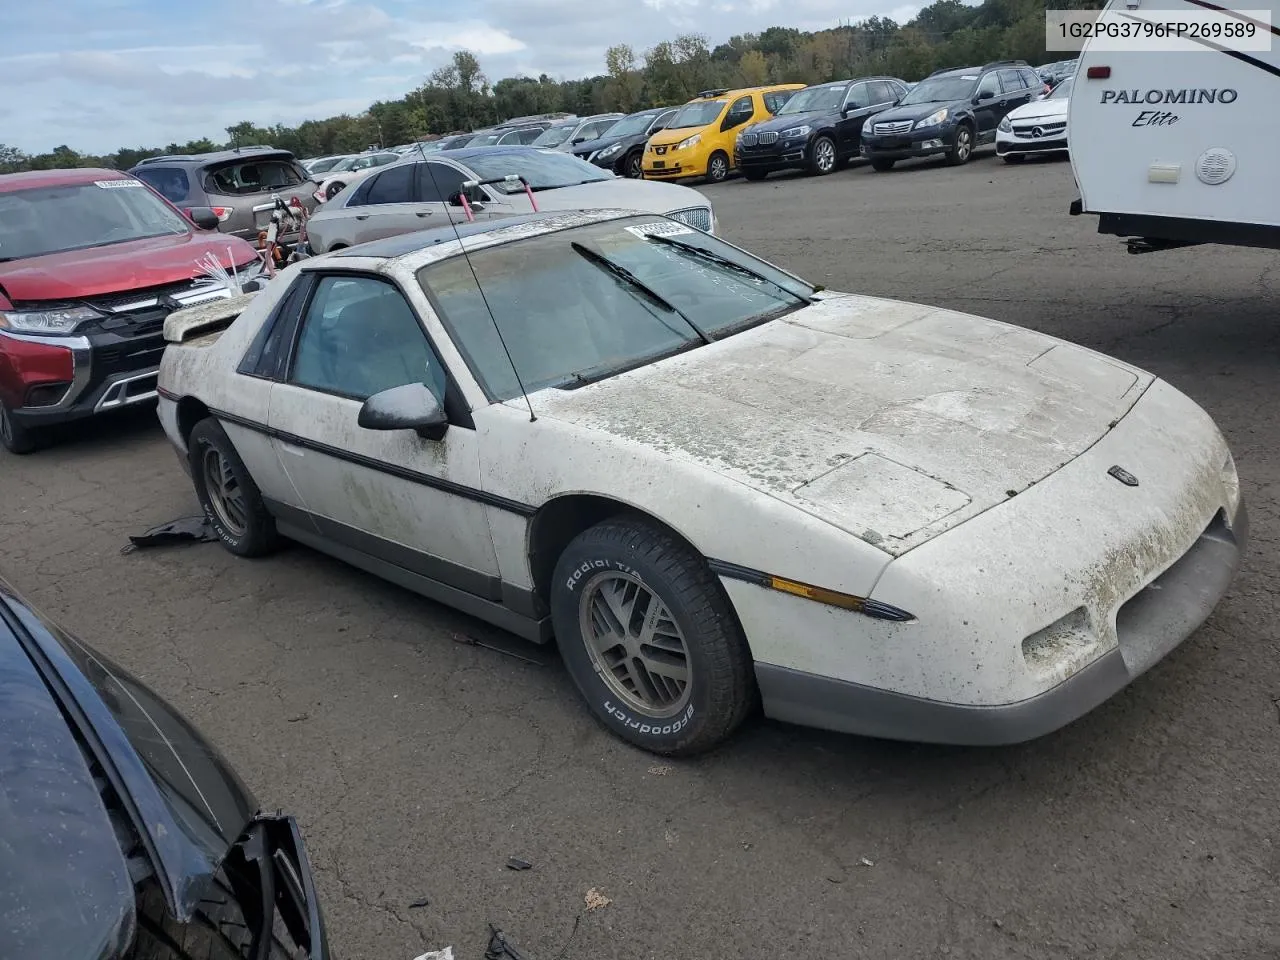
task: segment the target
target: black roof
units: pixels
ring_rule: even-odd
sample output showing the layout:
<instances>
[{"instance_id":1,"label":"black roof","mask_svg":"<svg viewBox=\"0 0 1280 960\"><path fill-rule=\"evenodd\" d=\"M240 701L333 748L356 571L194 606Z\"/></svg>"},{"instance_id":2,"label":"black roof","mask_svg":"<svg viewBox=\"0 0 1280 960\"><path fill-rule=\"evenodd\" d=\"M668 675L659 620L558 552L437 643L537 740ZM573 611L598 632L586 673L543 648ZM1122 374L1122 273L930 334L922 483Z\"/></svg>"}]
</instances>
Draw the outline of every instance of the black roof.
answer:
<instances>
[{"instance_id":1,"label":"black roof","mask_svg":"<svg viewBox=\"0 0 1280 960\"><path fill-rule=\"evenodd\" d=\"M338 257L365 257L393 259L442 243L484 234L515 225L546 219L550 215L544 212L510 216L497 219L462 223L447 227L437 227L373 241L342 249L332 255Z\"/></svg>"},{"instance_id":2,"label":"black roof","mask_svg":"<svg viewBox=\"0 0 1280 960\"><path fill-rule=\"evenodd\" d=\"M930 74L928 78L951 74L974 73L980 73L998 68L1019 67L1030 67L1026 60L1002 60L991 62L981 65L941 68Z\"/></svg>"}]
</instances>

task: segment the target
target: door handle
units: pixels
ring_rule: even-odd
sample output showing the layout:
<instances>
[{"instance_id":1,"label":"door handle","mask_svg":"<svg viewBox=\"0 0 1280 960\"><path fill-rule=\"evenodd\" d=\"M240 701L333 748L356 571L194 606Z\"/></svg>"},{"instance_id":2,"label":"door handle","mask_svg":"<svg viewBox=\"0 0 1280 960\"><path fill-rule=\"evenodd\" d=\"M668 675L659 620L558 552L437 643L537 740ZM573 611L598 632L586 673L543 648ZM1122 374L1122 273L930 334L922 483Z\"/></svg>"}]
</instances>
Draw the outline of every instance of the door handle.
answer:
<instances>
[{"instance_id":1,"label":"door handle","mask_svg":"<svg viewBox=\"0 0 1280 960\"><path fill-rule=\"evenodd\" d=\"M363 221L369 219L369 215L357 215L355 219L359 221Z\"/></svg>"},{"instance_id":2,"label":"door handle","mask_svg":"<svg viewBox=\"0 0 1280 960\"><path fill-rule=\"evenodd\" d=\"M432 211L418 211L414 214L420 218L424 218L432 215Z\"/></svg>"}]
</instances>

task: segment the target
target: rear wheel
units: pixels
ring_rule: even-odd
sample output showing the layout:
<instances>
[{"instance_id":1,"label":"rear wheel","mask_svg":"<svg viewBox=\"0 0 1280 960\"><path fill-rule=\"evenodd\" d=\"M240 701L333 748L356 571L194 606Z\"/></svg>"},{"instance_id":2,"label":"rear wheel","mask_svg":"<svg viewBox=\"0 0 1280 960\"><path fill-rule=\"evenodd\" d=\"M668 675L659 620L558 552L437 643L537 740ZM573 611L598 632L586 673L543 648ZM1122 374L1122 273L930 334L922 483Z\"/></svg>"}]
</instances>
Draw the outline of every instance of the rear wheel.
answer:
<instances>
[{"instance_id":1,"label":"rear wheel","mask_svg":"<svg viewBox=\"0 0 1280 960\"><path fill-rule=\"evenodd\" d=\"M769 173L766 170L743 168L743 175L747 181L760 181L765 179Z\"/></svg>"},{"instance_id":2,"label":"rear wheel","mask_svg":"<svg viewBox=\"0 0 1280 960\"><path fill-rule=\"evenodd\" d=\"M880 172L885 172L893 169L896 161L892 159L875 158L871 160L871 165L874 170Z\"/></svg>"},{"instance_id":3,"label":"rear wheel","mask_svg":"<svg viewBox=\"0 0 1280 960\"><path fill-rule=\"evenodd\" d=\"M834 171L837 164L837 151L834 141L828 136L823 135L818 137L813 143L809 166L811 174L818 175L825 175Z\"/></svg>"},{"instance_id":4,"label":"rear wheel","mask_svg":"<svg viewBox=\"0 0 1280 960\"><path fill-rule=\"evenodd\" d=\"M721 151L715 151L708 160L706 179L709 183L721 183L728 177L730 165L727 155Z\"/></svg>"},{"instance_id":5,"label":"rear wheel","mask_svg":"<svg viewBox=\"0 0 1280 960\"><path fill-rule=\"evenodd\" d=\"M575 537L556 563L550 601L554 631L566 668L591 710L614 734L643 749L663 755L691 755L717 746L734 732L757 702L751 654L726 593L702 557L658 526L639 520L618 518L605 521Z\"/></svg>"},{"instance_id":6,"label":"rear wheel","mask_svg":"<svg viewBox=\"0 0 1280 960\"><path fill-rule=\"evenodd\" d=\"M345 188L345 184L336 182L328 186L325 193L326 199L331 199Z\"/></svg>"},{"instance_id":7,"label":"rear wheel","mask_svg":"<svg viewBox=\"0 0 1280 960\"><path fill-rule=\"evenodd\" d=\"M967 163L972 156L973 146L973 131L967 124L961 124L956 131L953 145L946 155L947 163L951 165L961 165Z\"/></svg>"},{"instance_id":8,"label":"rear wheel","mask_svg":"<svg viewBox=\"0 0 1280 960\"><path fill-rule=\"evenodd\" d=\"M253 557L265 555L278 547L279 538L274 519L268 511L256 485L228 437L215 418L206 418L196 425L188 440L191 474L198 500L214 531L229 551L240 556Z\"/></svg>"},{"instance_id":9,"label":"rear wheel","mask_svg":"<svg viewBox=\"0 0 1280 960\"><path fill-rule=\"evenodd\" d=\"M16 422L5 405L0 402L0 444L11 453L20 455L29 453L35 450L37 446L37 437L36 433Z\"/></svg>"}]
</instances>

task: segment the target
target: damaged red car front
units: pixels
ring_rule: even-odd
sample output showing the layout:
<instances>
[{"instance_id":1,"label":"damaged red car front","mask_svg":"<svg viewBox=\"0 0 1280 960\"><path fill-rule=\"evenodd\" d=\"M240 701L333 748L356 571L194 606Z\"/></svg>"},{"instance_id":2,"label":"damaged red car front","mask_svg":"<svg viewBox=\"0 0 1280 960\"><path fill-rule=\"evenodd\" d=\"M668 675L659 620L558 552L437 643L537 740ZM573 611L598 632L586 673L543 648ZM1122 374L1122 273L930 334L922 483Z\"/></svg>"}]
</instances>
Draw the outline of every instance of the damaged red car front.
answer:
<instances>
[{"instance_id":1,"label":"damaged red car front","mask_svg":"<svg viewBox=\"0 0 1280 960\"><path fill-rule=\"evenodd\" d=\"M225 277L209 276L214 261L241 283L261 275L263 260L249 242L217 232L213 210L192 209L185 215L137 178L111 169L72 169L0 175L0 444L13 453L30 453L49 426L154 400L165 318L177 308L234 293Z\"/></svg>"}]
</instances>

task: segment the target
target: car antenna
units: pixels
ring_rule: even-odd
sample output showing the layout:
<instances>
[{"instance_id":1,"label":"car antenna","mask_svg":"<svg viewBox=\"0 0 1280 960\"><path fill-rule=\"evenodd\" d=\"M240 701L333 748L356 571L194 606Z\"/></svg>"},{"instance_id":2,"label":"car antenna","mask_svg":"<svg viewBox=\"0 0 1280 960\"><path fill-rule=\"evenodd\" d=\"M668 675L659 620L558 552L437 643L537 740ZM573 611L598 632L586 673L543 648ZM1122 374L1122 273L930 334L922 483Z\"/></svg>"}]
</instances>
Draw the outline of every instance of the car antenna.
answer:
<instances>
[{"instance_id":1,"label":"car antenna","mask_svg":"<svg viewBox=\"0 0 1280 960\"><path fill-rule=\"evenodd\" d=\"M470 258L457 225L449 211L447 198L442 197L445 202L445 212L459 244L462 255L467 264L482 300L494 326L497 335L512 369L530 414L530 422L535 422L537 418L521 377L503 337L500 326L486 296ZM417 150L431 179L436 193L440 195L439 185L426 153L422 148L422 142L418 141ZM467 203L465 192L468 188L463 185L462 201L469 220L472 220L470 207Z\"/></svg>"}]
</instances>

